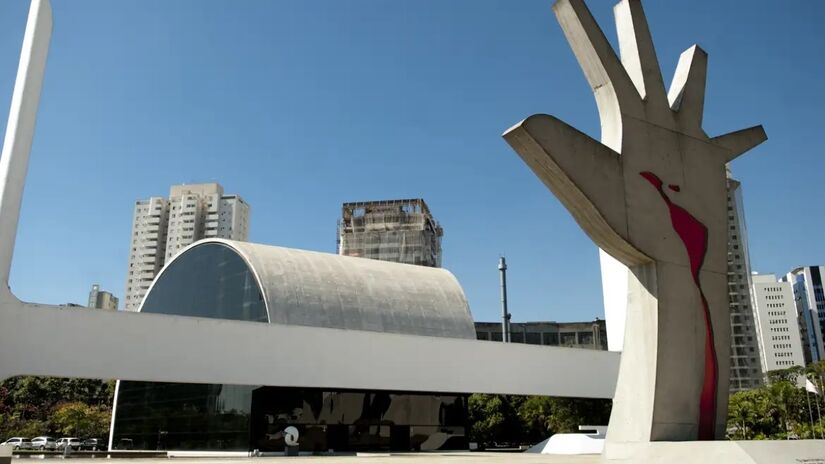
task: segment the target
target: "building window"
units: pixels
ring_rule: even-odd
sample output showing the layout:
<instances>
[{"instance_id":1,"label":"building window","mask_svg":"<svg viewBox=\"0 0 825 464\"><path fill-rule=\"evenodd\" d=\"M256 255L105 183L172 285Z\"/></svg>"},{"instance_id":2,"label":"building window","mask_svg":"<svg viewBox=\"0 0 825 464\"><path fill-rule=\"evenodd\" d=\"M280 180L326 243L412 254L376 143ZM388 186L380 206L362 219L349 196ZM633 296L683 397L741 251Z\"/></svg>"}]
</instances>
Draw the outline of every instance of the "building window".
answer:
<instances>
[{"instance_id":1,"label":"building window","mask_svg":"<svg viewBox=\"0 0 825 464\"><path fill-rule=\"evenodd\" d=\"M559 338L558 333L550 332L544 332L543 335L543 345L557 346L559 343Z\"/></svg>"}]
</instances>

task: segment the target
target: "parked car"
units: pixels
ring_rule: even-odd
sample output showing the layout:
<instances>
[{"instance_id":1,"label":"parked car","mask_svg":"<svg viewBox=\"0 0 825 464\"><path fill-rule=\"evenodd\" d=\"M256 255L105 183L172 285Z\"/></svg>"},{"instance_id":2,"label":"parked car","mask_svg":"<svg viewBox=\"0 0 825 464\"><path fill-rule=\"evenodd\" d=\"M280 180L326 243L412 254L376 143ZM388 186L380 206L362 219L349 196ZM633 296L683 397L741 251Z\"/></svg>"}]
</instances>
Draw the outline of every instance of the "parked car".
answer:
<instances>
[{"instance_id":1,"label":"parked car","mask_svg":"<svg viewBox=\"0 0 825 464\"><path fill-rule=\"evenodd\" d=\"M81 445L81 450L97 451L107 451L108 444L108 440L99 439L95 438L91 438L83 441Z\"/></svg>"},{"instance_id":2,"label":"parked car","mask_svg":"<svg viewBox=\"0 0 825 464\"><path fill-rule=\"evenodd\" d=\"M32 444L30 440L26 438L20 437L12 437L1 444L9 446L16 450L32 450Z\"/></svg>"},{"instance_id":3,"label":"parked car","mask_svg":"<svg viewBox=\"0 0 825 464\"><path fill-rule=\"evenodd\" d=\"M80 439L75 437L64 437L57 440L56 445L56 450L60 451L64 450L67 446L71 449L76 451L80 449L81 443Z\"/></svg>"},{"instance_id":4,"label":"parked car","mask_svg":"<svg viewBox=\"0 0 825 464\"><path fill-rule=\"evenodd\" d=\"M40 436L31 439L32 449L37 450L55 450L57 446L54 438L47 436Z\"/></svg>"}]
</instances>

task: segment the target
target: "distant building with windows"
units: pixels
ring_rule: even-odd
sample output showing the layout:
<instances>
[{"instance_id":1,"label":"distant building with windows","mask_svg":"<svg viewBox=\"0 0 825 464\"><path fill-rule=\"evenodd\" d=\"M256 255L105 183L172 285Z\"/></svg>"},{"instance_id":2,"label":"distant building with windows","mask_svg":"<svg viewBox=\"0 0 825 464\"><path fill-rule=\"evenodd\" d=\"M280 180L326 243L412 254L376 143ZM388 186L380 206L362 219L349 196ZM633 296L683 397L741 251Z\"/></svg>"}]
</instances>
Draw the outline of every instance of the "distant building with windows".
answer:
<instances>
[{"instance_id":1,"label":"distant building with windows","mask_svg":"<svg viewBox=\"0 0 825 464\"><path fill-rule=\"evenodd\" d=\"M433 267L441 267L441 241L443 230L431 213L424 199L402 199L346 203L342 204L342 215L338 223L338 254L342 255Z\"/></svg>"},{"instance_id":2,"label":"distant building with windows","mask_svg":"<svg viewBox=\"0 0 825 464\"><path fill-rule=\"evenodd\" d=\"M825 332L825 292L823 292L823 276L825 272L825 266L808 266L797 268L788 273L782 280L790 283L792 287L803 345L803 352L806 363L815 362L825 359L825 341L822 336Z\"/></svg>"},{"instance_id":3,"label":"distant building with windows","mask_svg":"<svg viewBox=\"0 0 825 464\"><path fill-rule=\"evenodd\" d=\"M789 282L777 281L776 275L770 274L752 276L754 303L756 309L758 330L763 371L768 372L774 370L805 365L792 286Z\"/></svg>"},{"instance_id":4,"label":"distant building with windows","mask_svg":"<svg viewBox=\"0 0 825 464\"><path fill-rule=\"evenodd\" d=\"M167 262L183 249L200 239L209 238L220 238L242 241L248 240L249 222L249 206L240 196L224 194L222 185L215 183L175 185L170 188L169 198L157 197L137 201L134 210L129 260L126 280L124 310L136 311L155 277Z\"/></svg>"},{"instance_id":5,"label":"distant building with windows","mask_svg":"<svg viewBox=\"0 0 825 464\"><path fill-rule=\"evenodd\" d=\"M89 294L87 307L99 309L112 310L117 310L119 300L112 293L101 290L99 284L94 284Z\"/></svg>"},{"instance_id":6,"label":"distant building with windows","mask_svg":"<svg viewBox=\"0 0 825 464\"><path fill-rule=\"evenodd\" d=\"M600 350L607 350L607 338L605 321L597 318L593 321L585 322L554 322L550 321L530 322L511 322L510 327L511 342L529 344ZM478 340L502 341L502 327L500 322L475 322L476 336Z\"/></svg>"}]
</instances>

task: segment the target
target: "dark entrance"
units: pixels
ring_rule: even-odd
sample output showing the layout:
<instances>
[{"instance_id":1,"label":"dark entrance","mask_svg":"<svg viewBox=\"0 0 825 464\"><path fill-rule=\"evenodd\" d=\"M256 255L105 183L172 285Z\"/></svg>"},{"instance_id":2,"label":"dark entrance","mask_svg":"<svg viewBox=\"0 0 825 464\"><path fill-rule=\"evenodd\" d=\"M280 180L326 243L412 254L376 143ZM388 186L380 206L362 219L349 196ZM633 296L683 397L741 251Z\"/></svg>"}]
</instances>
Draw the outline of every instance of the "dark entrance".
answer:
<instances>
[{"instance_id":1,"label":"dark entrance","mask_svg":"<svg viewBox=\"0 0 825 464\"><path fill-rule=\"evenodd\" d=\"M349 435L348 425L328 425L326 428L326 434L327 450L344 451L350 449L348 441Z\"/></svg>"},{"instance_id":2,"label":"dark entrance","mask_svg":"<svg viewBox=\"0 0 825 464\"><path fill-rule=\"evenodd\" d=\"M410 425L393 425L390 429L390 451L407 451L411 449L410 432Z\"/></svg>"}]
</instances>

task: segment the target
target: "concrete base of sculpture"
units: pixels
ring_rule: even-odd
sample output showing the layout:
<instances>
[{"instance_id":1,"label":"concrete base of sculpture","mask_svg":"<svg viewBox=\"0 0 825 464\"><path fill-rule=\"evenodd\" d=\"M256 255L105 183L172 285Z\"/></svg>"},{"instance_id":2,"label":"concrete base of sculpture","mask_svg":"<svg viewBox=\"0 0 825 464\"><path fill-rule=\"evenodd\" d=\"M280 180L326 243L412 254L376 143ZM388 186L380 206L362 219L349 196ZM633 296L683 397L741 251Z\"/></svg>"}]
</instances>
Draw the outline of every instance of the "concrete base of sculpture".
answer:
<instances>
[{"instance_id":1,"label":"concrete base of sculpture","mask_svg":"<svg viewBox=\"0 0 825 464\"><path fill-rule=\"evenodd\" d=\"M13 448L10 446L4 445L0 445L0 464L11 464L12 460Z\"/></svg>"},{"instance_id":2,"label":"concrete base of sculpture","mask_svg":"<svg viewBox=\"0 0 825 464\"><path fill-rule=\"evenodd\" d=\"M762 440L758 441L698 441L676 442L618 443L607 442L601 461L609 463L637 463L656 464L689 463L706 464L716 463L735 464L791 464L808 463L825 464L825 440Z\"/></svg>"}]
</instances>

